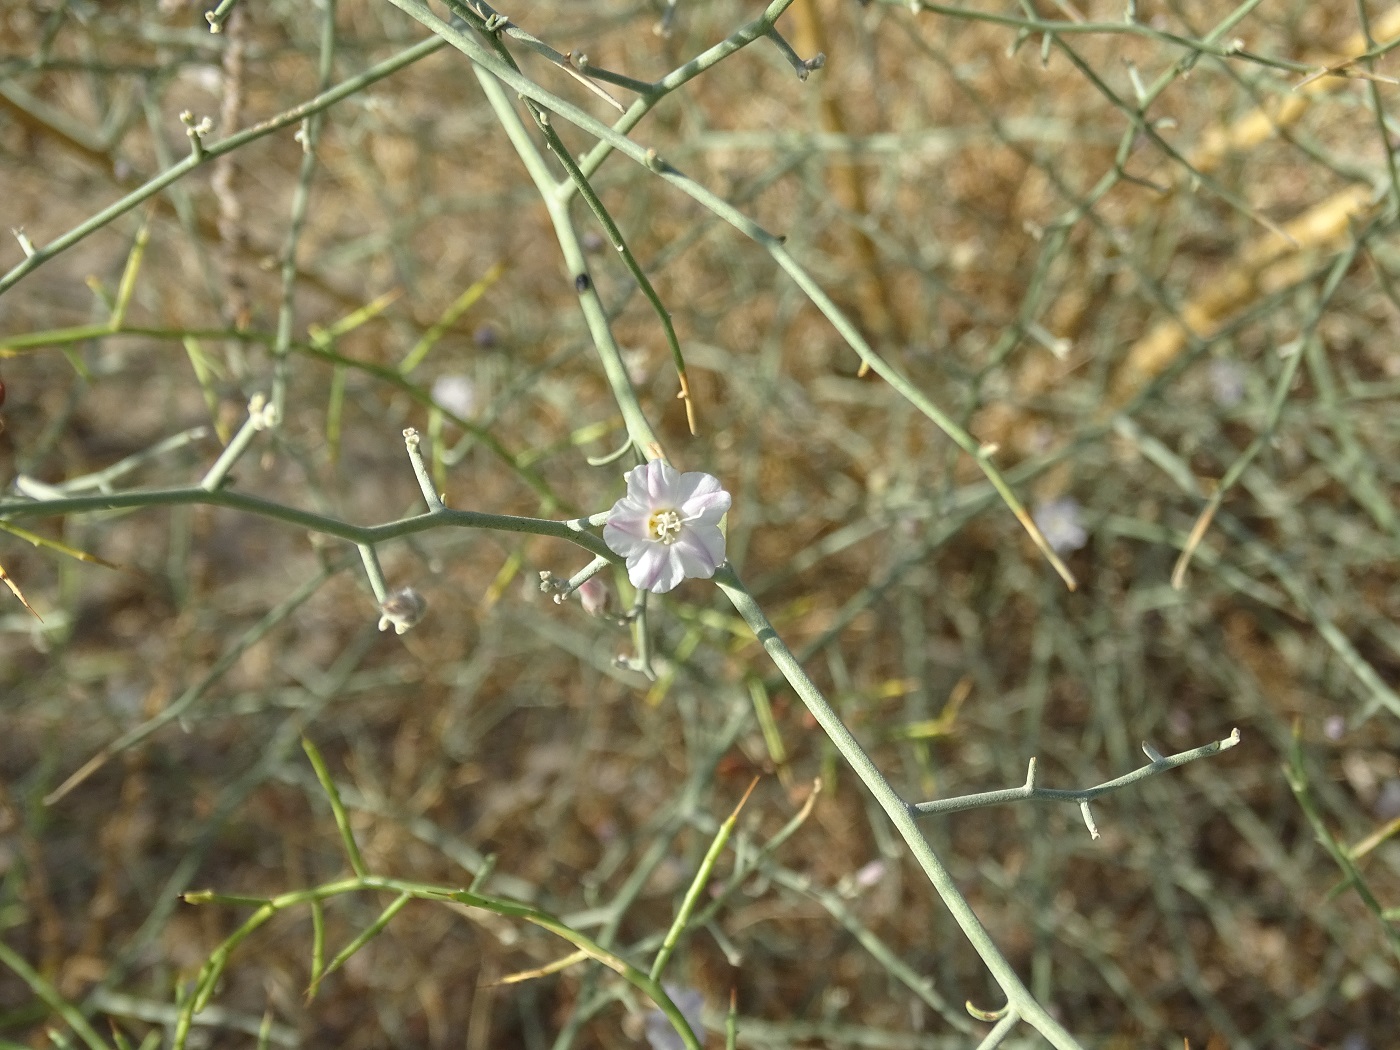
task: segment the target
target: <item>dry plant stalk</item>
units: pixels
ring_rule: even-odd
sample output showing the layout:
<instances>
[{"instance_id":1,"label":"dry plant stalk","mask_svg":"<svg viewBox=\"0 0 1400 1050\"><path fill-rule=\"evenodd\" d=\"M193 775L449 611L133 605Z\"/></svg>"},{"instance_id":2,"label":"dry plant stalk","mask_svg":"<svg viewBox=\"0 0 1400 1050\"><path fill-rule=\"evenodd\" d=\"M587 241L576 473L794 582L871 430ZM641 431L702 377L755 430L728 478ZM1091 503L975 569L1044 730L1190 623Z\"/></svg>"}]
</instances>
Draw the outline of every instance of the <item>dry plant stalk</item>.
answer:
<instances>
[{"instance_id":1,"label":"dry plant stalk","mask_svg":"<svg viewBox=\"0 0 1400 1050\"><path fill-rule=\"evenodd\" d=\"M862 324L879 345L901 340L903 329L882 275L883 266L878 249L868 234L858 226L849 226L846 232L846 245L855 257L857 265L853 280L856 307ZM860 219L868 217L870 211L861 170L856 160L848 156L837 156L828 162L829 180L833 196L841 207ZM796 0L791 9L796 26L795 36L798 52L809 55L830 55L824 18L815 0ZM829 74L820 78L818 85L820 119L823 131L845 136L848 128L840 97L841 80ZM857 374L863 377L869 372L869 365L862 361Z\"/></svg>"},{"instance_id":2,"label":"dry plant stalk","mask_svg":"<svg viewBox=\"0 0 1400 1050\"><path fill-rule=\"evenodd\" d=\"M233 153L218 157L210 184L218 206L217 226L220 240L220 261L224 272L227 300L225 306L226 318L239 330L247 329L253 318L247 283L241 272L240 263L246 249L243 207L237 188L238 161ZM224 24L223 34L228 42L222 58L222 98L219 122L221 136L233 135L239 128L243 111L246 38L244 12L235 7Z\"/></svg>"},{"instance_id":3,"label":"dry plant stalk","mask_svg":"<svg viewBox=\"0 0 1400 1050\"><path fill-rule=\"evenodd\" d=\"M1315 99L1336 89L1348 66L1369 49L1364 34L1357 33L1347 41L1339 54L1313 57L1309 62L1333 74L1318 76L1297 86L1292 93L1259 107L1242 117L1209 131L1189 157L1192 167L1201 172L1211 172L1230 154L1249 150L1297 123ZM1400 5L1385 13L1372 27L1372 38L1385 39L1400 35Z\"/></svg>"},{"instance_id":4,"label":"dry plant stalk","mask_svg":"<svg viewBox=\"0 0 1400 1050\"><path fill-rule=\"evenodd\" d=\"M1260 296L1301 279L1308 264L1309 253L1337 251L1345 241L1354 222L1365 218L1375 208L1371 188L1351 185L1281 227L1291 241L1269 232L1248 243L1229 265L1202 283L1201 290L1182 307L1178 316L1163 318L1131 346L1110 381L1110 396L1104 412L1115 413L1172 364L1193 339L1209 339ZM1209 174L1228 156L1253 149L1299 121L1314 100L1336 89L1347 66L1369 49L1365 37L1358 33L1346 42L1341 54L1316 56L1309 63L1339 74L1311 79L1283 97L1209 131L1188 158L1191 168ZM1023 367L1016 386L1021 398L1037 396L1057 381L1062 371L1037 354ZM982 436L1005 444L1008 430L1019 429L1013 417L992 413ZM1400 7L1394 7L1372 26L1372 36L1378 40L1400 35ZM1180 189L1190 177L1184 170L1175 176L1161 172L1154 181L1170 182Z\"/></svg>"},{"instance_id":5,"label":"dry plant stalk","mask_svg":"<svg viewBox=\"0 0 1400 1050\"><path fill-rule=\"evenodd\" d=\"M1362 218L1373 208L1371 189L1365 186L1352 186L1323 202L1284 227L1297 247L1270 233L1251 241L1229 268L1206 283L1206 287L1182 308L1180 316L1164 318L1131 347L1111 382L1107 412L1116 411L1171 365L1193 338L1206 340L1218 332L1230 319L1260 296L1301 279L1308 268L1308 251L1337 251L1347 237L1354 220Z\"/></svg>"},{"instance_id":6,"label":"dry plant stalk","mask_svg":"<svg viewBox=\"0 0 1400 1050\"><path fill-rule=\"evenodd\" d=\"M1302 278L1308 251L1334 251L1344 242L1353 221L1366 215L1372 204L1372 194L1368 187L1352 185L1283 226L1293 245L1271 233L1249 242L1231 266L1205 283L1204 289L1183 307L1179 318L1165 318L1133 345L1111 381L1109 411L1116 411L1171 365L1193 338L1207 339L1218 332L1231 318L1263 294ZM1308 80L1289 95L1209 131L1188 158L1194 170L1207 173L1218 167L1226 157L1253 149L1299 121L1314 99L1332 91L1340 82L1336 76ZM1365 36L1359 33L1348 40L1340 55L1317 56L1311 62L1327 70L1341 70L1369 49ZM1400 35L1400 7L1391 8L1374 26L1371 34L1379 39ZM1176 180L1178 187L1188 177L1183 171Z\"/></svg>"}]
</instances>

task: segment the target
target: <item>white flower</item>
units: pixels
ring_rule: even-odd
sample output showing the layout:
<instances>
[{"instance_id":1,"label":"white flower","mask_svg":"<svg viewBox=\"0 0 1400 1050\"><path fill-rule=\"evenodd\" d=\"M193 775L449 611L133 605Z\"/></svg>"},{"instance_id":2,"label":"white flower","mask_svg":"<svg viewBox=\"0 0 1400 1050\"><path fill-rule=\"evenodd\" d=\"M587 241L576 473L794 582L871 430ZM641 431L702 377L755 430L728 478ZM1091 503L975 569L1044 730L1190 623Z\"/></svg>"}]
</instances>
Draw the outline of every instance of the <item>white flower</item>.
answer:
<instances>
[{"instance_id":1,"label":"white flower","mask_svg":"<svg viewBox=\"0 0 1400 1050\"><path fill-rule=\"evenodd\" d=\"M442 408L462 419L471 419L477 415L480 399L477 384L468 376L460 374L447 374L438 377L433 383L431 394L433 401Z\"/></svg>"},{"instance_id":2,"label":"white flower","mask_svg":"<svg viewBox=\"0 0 1400 1050\"><path fill-rule=\"evenodd\" d=\"M1236 362L1226 359L1218 359L1211 362L1209 368L1209 380L1214 401L1222 408L1233 408L1241 402L1246 392L1244 371Z\"/></svg>"},{"instance_id":3,"label":"white flower","mask_svg":"<svg viewBox=\"0 0 1400 1050\"><path fill-rule=\"evenodd\" d=\"M668 592L687 577L710 578L725 559L725 536L718 525L732 502L716 477L700 472L681 473L659 459L633 469L626 474L627 494L610 509L603 536L609 548L626 559L629 578L635 587L659 593Z\"/></svg>"},{"instance_id":4,"label":"white flower","mask_svg":"<svg viewBox=\"0 0 1400 1050\"><path fill-rule=\"evenodd\" d=\"M1081 506L1071 497L1063 497L1041 504L1034 512L1033 519L1052 549L1059 555L1078 550L1087 544L1088 535L1082 523Z\"/></svg>"}]
</instances>

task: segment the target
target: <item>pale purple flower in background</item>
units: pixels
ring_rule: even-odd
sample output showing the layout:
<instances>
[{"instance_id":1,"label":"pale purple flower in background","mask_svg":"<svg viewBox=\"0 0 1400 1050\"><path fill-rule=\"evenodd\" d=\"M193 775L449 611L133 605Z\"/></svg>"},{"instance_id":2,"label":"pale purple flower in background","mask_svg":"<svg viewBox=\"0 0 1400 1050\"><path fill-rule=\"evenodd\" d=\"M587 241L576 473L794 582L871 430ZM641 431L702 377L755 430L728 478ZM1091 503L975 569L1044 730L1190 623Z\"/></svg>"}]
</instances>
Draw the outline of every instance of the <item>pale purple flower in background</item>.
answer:
<instances>
[{"instance_id":1,"label":"pale purple flower in background","mask_svg":"<svg viewBox=\"0 0 1400 1050\"><path fill-rule=\"evenodd\" d=\"M1236 362L1224 359L1218 359L1211 362L1208 369L1210 385L1213 397L1218 406L1228 408L1238 405L1243 398L1245 392L1244 371Z\"/></svg>"},{"instance_id":2,"label":"pale purple flower in background","mask_svg":"<svg viewBox=\"0 0 1400 1050\"><path fill-rule=\"evenodd\" d=\"M884 860L876 858L863 866L854 874L854 881L857 888L862 889L867 889L879 883L884 877L887 871L887 866Z\"/></svg>"},{"instance_id":3,"label":"pale purple flower in background","mask_svg":"<svg viewBox=\"0 0 1400 1050\"><path fill-rule=\"evenodd\" d=\"M848 900L854 899L881 882L887 873L888 867L884 860L877 857L854 872L844 875L839 881L836 887L837 894Z\"/></svg>"},{"instance_id":4,"label":"pale purple flower in background","mask_svg":"<svg viewBox=\"0 0 1400 1050\"><path fill-rule=\"evenodd\" d=\"M1328 740L1335 742L1340 740L1344 736L1346 729L1345 719L1339 715L1332 715L1325 720L1323 731Z\"/></svg>"},{"instance_id":5,"label":"pale purple flower in background","mask_svg":"<svg viewBox=\"0 0 1400 1050\"><path fill-rule=\"evenodd\" d=\"M1053 447L1055 440L1055 432L1053 428L1044 424L1038 424L1031 430L1027 444L1030 451L1036 454L1042 454L1047 452Z\"/></svg>"},{"instance_id":6,"label":"pale purple flower in background","mask_svg":"<svg viewBox=\"0 0 1400 1050\"><path fill-rule=\"evenodd\" d=\"M704 1001L702 994L697 990L667 983L662 986L699 1040L703 1041L704 1030L702 1020ZM659 1010L654 1008L647 1011L645 1017L645 1037L652 1050L684 1050L685 1045L667 1017Z\"/></svg>"},{"instance_id":7,"label":"pale purple flower in background","mask_svg":"<svg viewBox=\"0 0 1400 1050\"><path fill-rule=\"evenodd\" d=\"M1373 808L1375 815L1382 821L1389 821L1400 816L1400 778L1388 778L1382 785L1380 792Z\"/></svg>"},{"instance_id":8,"label":"pale purple flower in background","mask_svg":"<svg viewBox=\"0 0 1400 1050\"><path fill-rule=\"evenodd\" d=\"M619 353L630 382L635 386L642 386L648 381L651 375L650 354L645 348L625 348Z\"/></svg>"},{"instance_id":9,"label":"pale purple flower in background","mask_svg":"<svg viewBox=\"0 0 1400 1050\"><path fill-rule=\"evenodd\" d=\"M1077 501L1069 497L1063 497L1039 505L1033 514L1033 520L1044 536L1051 549L1060 554L1076 551L1086 544L1088 535L1082 523L1082 508Z\"/></svg>"},{"instance_id":10,"label":"pale purple flower in background","mask_svg":"<svg viewBox=\"0 0 1400 1050\"><path fill-rule=\"evenodd\" d=\"M578 587L577 591L584 609L589 615L600 616L607 613L610 603L611 594L607 584L595 576L587 580Z\"/></svg>"},{"instance_id":11,"label":"pale purple flower in background","mask_svg":"<svg viewBox=\"0 0 1400 1050\"><path fill-rule=\"evenodd\" d=\"M710 578L725 559L725 538L719 524L731 504L731 496L722 489L717 478L701 472L680 472L662 461L655 460L626 473L627 494L611 508L602 536L609 548L626 559L629 578L635 587L661 594L671 590L686 578Z\"/></svg>"},{"instance_id":12,"label":"pale purple flower in background","mask_svg":"<svg viewBox=\"0 0 1400 1050\"><path fill-rule=\"evenodd\" d=\"M472 419L479 409L479 394L477 384L468 376L460 374L446 374L437 378L432 385L431 395L434 402L442 408L462 419Z\"/></svg>"}]
</instances>

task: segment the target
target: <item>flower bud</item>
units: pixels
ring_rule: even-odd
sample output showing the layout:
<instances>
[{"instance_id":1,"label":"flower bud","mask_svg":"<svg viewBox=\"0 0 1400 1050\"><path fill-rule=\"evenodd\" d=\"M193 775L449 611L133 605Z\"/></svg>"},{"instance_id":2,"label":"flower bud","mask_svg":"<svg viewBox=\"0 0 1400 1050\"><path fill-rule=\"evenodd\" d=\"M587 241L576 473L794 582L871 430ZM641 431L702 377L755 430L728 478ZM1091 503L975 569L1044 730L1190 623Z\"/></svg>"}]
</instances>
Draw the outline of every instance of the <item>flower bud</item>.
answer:
<instances>
[{"instance_id":1,"label":"flower bud","mask_svg":"<svg viewBox=\"0 0 1400 1050\"><path fill-rule=\"evenodd\" d=\"M405 587L394 592L380 605L381 617L378 624L378 630L384 631L393 626L397 634L401 635L419 623L426 613L426 601L421 594L411 587Z\"/></svg>"}]
</instances>

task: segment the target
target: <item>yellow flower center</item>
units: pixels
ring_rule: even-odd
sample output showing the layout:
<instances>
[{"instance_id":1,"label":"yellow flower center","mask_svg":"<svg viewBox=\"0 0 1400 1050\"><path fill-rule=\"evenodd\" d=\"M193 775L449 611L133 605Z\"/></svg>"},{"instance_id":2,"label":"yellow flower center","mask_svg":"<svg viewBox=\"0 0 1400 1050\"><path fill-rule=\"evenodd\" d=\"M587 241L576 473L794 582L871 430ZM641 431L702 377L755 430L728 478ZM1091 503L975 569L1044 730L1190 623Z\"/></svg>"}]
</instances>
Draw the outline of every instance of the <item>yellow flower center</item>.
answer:
<instances>
[{"instance_id":1,"label":"yellow flower center","mask_svg":"<svg viewBox=\"0 0 1400 1050\"><path fill-rule=\"evenodd\" d=\"M648 530L652 539L667 545L674 543L679 536L682 528L683 520L679 512L673 509L660 509L652 512L648 519Z\"/></svg>"}]
</instances>

